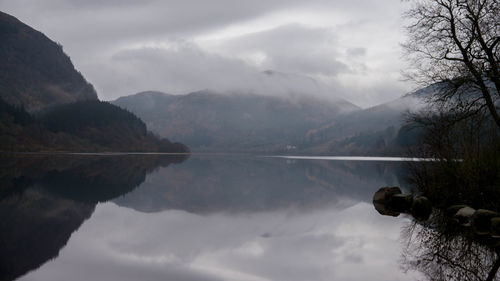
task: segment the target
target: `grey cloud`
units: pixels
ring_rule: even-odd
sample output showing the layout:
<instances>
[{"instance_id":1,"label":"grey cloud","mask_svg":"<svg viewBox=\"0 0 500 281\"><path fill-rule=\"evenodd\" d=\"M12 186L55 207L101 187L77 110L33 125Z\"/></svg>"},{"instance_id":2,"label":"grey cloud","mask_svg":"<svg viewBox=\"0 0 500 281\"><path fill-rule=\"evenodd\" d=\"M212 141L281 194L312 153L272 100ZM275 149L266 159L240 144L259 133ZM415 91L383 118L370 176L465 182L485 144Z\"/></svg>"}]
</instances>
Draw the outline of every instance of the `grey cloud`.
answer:
<instances>
[{"instance_id":1,"label":"grey cloud","mask_svg":"<svg viewBox=\"0 0 500 281\"><path fill-rule=\"evenodd\" d=\"M281 71L305 74L312 74L335 75L341 72L345 72L349 71L349 67L336 59L340 53L335 49L336 41L336 37L332 29L324 28L313 28L298 24L290 24L265 31L239 37L225 43L221 48L223 50L235 50L240 53L261 53L265 54L265 58L263 62L263 67Z\"/></svg>"},{"instance_id":2,"label":"grey cloud","mask_svg":"<svg viewBox=\"0 0 500 281\"><path fill-rule=\"evenodd\" d=\"M348 56L364 56L366 53L366 48L361 47L358 47L354 48L348 48L346 52Z\"/></svg>"},{"instance_id":3,"label":"grey cloud","mask_svg":"<svg viewBox=\"0 0 500 281\"><path fill-rule=\"evenodd\" d=\"M203 89L210 89L222 92L242 92L269 95L280 95L301 94L321 96L328 96L333 99L339 97L332 86L328 86L306 76L287 74L277 72L263 73L260 68L254 66L242 60L206 52L201 49L195 44L183 41L172 41L169 48L144 48L124 50L117 53L108 61L83 66L83 71L96 87L102 98L111 99L146 90L157 90L174 94L182 94Z\"/></svg>"},{"instance_id":4,"label":"grey cloud","mask_svg":"<svg viewBox=\"0 0 500 281\"><path fill-rule=\"evenodd\" d=\"M343 83L344 87L339 86L343 74L358 75L358 83L371 87L363 78L373 74L373 70L365 66L365 61L351 61L358 59L371 59L379 54L371 50L391 50L385 46L372 46L376 38L382 38L384 34L374 34L387 30L393 16L399 15L399 1L375 0L332 1L328 0L270 0L246 1L224 0L203 1L199 0L147 0L143 1L113 0L98 1L54 0L41 1L33 0L0 0L0 9L17 17L62 44L76 66L97 89L101 98L108 99L149 89L180 93L207 88L234 90L238 86L244 85L242 91L248 90L272 93L281 93L291 88L297 92L321 92L343 97L357 94L351 101L377 101L378 94L365 100L364 95L377 90L360 91ZM216 33L237 25L268 20L275 17L280 19L269 26L268 30L229 39L215 40L215 50L196 41L206 35ZM313 13L331 14L331 18L340 18L339 23L325 28L311 27L304 24L293 24L293 18L280 18L281 14L300 10ZM267 69L310 76L321 81L328 81L326 87L304 89L309 83L280 80L254 74ZM391 88L385 96L398 97L401 86L390 86L396 81L392 78L383 85L374 84L380 88ZM354 46L345 43L341 38L354 34L371 42L366 44L356 42ZM367 26L384 26L366 38L357 32ZM188 47L184 42L198 42L201 47ZM382 56L396 57L393 50ZM252 61L251 56L260 57L260 62ZM173 44L175 48L167 48L163 44ZM285 25L275 28L277 22ZM154 49L145 46L159 47Z\"/></svg>"}]
</instances>

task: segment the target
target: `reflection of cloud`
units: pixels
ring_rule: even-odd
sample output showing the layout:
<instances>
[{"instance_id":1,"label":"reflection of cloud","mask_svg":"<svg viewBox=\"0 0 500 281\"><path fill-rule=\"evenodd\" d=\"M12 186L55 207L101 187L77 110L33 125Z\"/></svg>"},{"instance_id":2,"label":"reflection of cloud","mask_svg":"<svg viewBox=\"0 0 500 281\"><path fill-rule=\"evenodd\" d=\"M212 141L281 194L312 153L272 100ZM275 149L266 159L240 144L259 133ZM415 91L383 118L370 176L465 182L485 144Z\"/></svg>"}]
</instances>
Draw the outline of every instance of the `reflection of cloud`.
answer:
<instances>
[{"instance_id":1,"label":"reflection of cloud","mask_svg":"<svg viewBox=\"0 0 500 281\"><path fill-rule=\"evenodd\" d=\"M398 271L399 245L397 241L402 222L379 216L368 203L361 203L344 210L326 209L310 211L304 213L286 210L235 215L224 213L200 216L180 211L169 211L147 214L119 207L112 203L105 203L98 206L91 220L87 221L78 232L73 235L66 248L61 251L60 258L47 264L39 270L27 275L23 280L214 280L403 280L410 278Z\"/></svg>"}]
</instances>

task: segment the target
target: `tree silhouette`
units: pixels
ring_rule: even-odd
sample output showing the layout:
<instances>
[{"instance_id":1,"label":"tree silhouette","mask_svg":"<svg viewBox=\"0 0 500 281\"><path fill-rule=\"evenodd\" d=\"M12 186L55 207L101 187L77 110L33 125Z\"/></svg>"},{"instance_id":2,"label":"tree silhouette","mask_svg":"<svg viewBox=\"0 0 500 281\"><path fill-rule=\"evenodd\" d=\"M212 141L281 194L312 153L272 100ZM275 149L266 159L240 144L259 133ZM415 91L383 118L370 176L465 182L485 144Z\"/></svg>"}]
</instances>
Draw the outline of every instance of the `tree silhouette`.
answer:
<instances>
[{"instance_id":1,"label":"tree silhouette","mask_svg":"<svg viewBox=\"0 0 500 281\"><path fill-rule=\"evenodd\" d=\"M439 104L447 104L447 109L464 113L466 117L479 112L488 112L500 129L500 119L498 103L500 99L499 56L500 34L500 7L498 0L419 0L412 2L412 7L404 14L410 22L407 27L408 35L408 40L403 46L412 65L411 69L406 72L407 76L417 82L427 84L438 83L433 100Z\"/></svg>"}]
</instances>

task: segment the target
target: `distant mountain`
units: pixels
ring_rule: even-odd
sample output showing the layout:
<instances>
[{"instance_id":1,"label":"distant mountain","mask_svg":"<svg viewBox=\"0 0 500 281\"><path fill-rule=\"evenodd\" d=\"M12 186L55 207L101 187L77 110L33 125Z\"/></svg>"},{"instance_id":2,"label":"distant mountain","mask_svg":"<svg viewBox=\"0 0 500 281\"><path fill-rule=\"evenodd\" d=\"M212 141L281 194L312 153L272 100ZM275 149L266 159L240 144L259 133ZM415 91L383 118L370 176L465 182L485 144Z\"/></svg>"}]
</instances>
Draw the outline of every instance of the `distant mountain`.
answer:
<instances>
[{"instance_id":1,"label":"distant mountain","mask_svg":"<svg viewBox=\"0 0 500 281\"><path fill-rule=\"evenodd\" d=\"M84 100L97 100L97 95L94 89L74 67L70 59L63 51L62 46L52 41L41 32L37 31L10 15L0 12L0 98L13 105L25 107L29 112L40 110L54 105Z\"/></svg>"},{"instance_id":2,"label":"distant mountain","mask_svg":"<svg viewBox=\"0 0 500 281\"><path fill-rule=\"evenodd\" d=\"M327 124L320 127L309 130L304 136L304 140L300 148L302 153L321 154L330 154L361 155L400 154L406 151L408 146L414 145L418 138L418 134L417 129L413 129L405 125L405 118L407 113L417 111L422 108L425 103L425 99L431 95L434 91L434 86L430 86L405 95L395 100L372 107L348 113Z\"/></svg>"},{"instance_id":3,"label":"distant mountain","mask_svg":"<svg viewBox=\"0 0 500 281\"><path fill-rule=\"evenodd\" d=\"M292 149L302 141L303 137L311 128L315 128L332 121L339 116L359 109L360 108L344 100L338 100L334 102L313 98L274 97L251 94L222 94L210 91L200 91L184 95L170 95L159 92L143 92L135 95L119 98L112 103L133 112L143 119L151 130L161 136L168 136L173 139L181 141L193 149L200 151L245 151L274 152Z\"/></svg>"}]
</instances>

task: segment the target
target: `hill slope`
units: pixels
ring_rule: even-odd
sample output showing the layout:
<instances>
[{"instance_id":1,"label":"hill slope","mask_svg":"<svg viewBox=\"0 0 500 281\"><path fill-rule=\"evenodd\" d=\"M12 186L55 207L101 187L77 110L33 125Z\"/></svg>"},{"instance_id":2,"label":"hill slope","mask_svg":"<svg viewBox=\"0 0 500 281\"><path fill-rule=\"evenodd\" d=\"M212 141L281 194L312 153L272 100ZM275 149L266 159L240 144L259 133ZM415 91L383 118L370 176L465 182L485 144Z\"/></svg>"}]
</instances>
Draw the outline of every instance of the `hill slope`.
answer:
<instances>
[{"instance_id":1,"label":"hill slope","mask_svg":"<svg viewBox=\"0 0 500 281\"><path fill-rule=\"evenodd\" d=\"M395 100L365 109L356 111L343 115L332 122L310 130L305 134L303 143L300 147L303 153L320 154L368 155L395 154L400 154L406 152L408 146L414 145L418 138L418 132L404 125L406 113L421 109L424 104L425 100L435 89L431 86L403 96Z\"/></svg>"},{"instance_id":2,"label":"hill slope","mask_svg":"<svg viewBox=\"0 0 500 281\"><path fill-rule=\"evenodd\" d=\"M99 101L93 86L86 81L80 73L75 70L68 56L62 51L62 47L42 34L9 15L0 12L0 151L16 151L27 152L47 151L98 152L104 151L139 152L189 152L188 147L179 143L172 143L166 139L161 139L147 131L146 125L132 113L109 103Z\"/></svg>"},{"instance_id":3,"label":"hill slope","mask_svg":"<svg viewBox=\"0 0 500 281\"><path fill-rule=\"evenodd\" d=\"M136 152L157 152L184 153L190 151L185 145L178 143L172 143L167 139L161 139L147 131L145 123L131 113L109 103L100 101L83 101L55 106L45 114L35 117L28 113L24 109L15 107L6 103L0 99L0 151L21 151L25 152L52 151L92 152L107 151Z\"/></svg>"},{"instance_id":4,"label":"hill slope","mask_svg":"<svg viewBox=\"0 0 500 281\"><path fill-rule=\"evenodd\" d=\"M97 95L92 85L87 82L80 73L76 71L70 59L63 51L62 46L52 41L42 33L31 28L14 17L4 13L0 12L0 98L11 104L18 106L23 106L29 111L37 111L54 105L84 100L97 100Z\"/></svg>"},{"instance_id":5,"label":"hill slope","mask_svg":"<svg viewBox=\"0 0 500 281\"><path fill-rule=\"evenodd\" d=\"M317 127L326 122L330 121L340 115L358 109L358 107L346 101L328 102L316 99L296 99L272 97L249 94L242 94L226 95L208 91L202 91L177 96L156 92L143 92L135 95L119 98L111 103L127 109L136 114L145 122L152 131L162 136L168 136L176 140L182 141L195 150L214 151L279 151L297 145L309 129Z\"/></svg>"}]
</instances>

